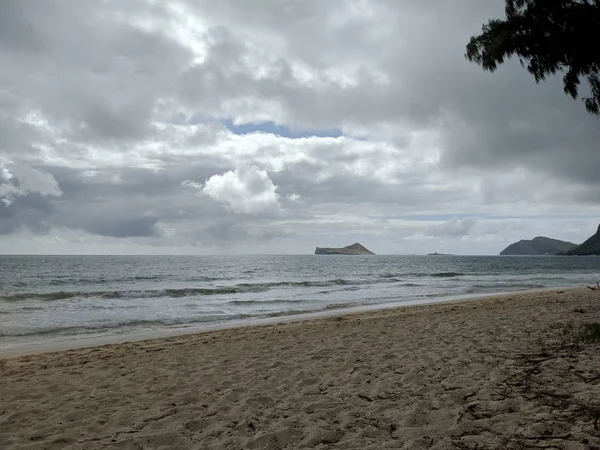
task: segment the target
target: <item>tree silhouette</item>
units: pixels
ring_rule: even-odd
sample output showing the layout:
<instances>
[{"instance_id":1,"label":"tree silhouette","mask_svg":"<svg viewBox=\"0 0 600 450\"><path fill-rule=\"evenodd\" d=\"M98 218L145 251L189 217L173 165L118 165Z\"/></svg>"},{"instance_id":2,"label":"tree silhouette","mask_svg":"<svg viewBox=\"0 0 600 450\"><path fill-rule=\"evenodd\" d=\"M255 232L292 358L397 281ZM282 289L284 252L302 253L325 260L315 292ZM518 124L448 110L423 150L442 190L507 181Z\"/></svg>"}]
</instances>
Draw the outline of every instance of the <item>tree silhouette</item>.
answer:
<instances>
[{"instance_id":1,"label":"tree silhouette","mask_svg":"<svg viewBox=\"0 0 600 450\"><path fill-rule=\"evenodd\" d=\"M600 115L600 0L506 0L505 20L494 19L482 26L482 34L471 37L466 47L466 59L478 64L485 70L492 72L509 57L517 55L521 63L534 77L537 83L544 81L551 75L560 72L564 73L563 82L564 92L576 100L579 90L580 78L586 78L591 88L591 96L584 98L585 107L590 114Z\"/></svg>"}]
</instances>

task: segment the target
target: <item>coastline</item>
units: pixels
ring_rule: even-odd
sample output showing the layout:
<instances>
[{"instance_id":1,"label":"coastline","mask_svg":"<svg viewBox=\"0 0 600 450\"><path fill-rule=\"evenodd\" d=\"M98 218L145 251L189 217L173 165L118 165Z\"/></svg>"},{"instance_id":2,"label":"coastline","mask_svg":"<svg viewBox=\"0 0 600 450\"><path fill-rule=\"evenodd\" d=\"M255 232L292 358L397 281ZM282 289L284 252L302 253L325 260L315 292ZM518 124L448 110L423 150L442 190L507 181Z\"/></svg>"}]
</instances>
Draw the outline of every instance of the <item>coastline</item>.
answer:
<instances>
[{"instance_id":1,"label":"coastline","mask_svg":"<svg viewBox=\"0 0 600 450\"><path fill-rule=\"evenodd\" d=\"M0 448L23 449L65 448L74 449L162 448L302 449L311 448L379 449L520 448L544 446L562 449L583 449L600 447L600 435L594 426L600 401L600 343L575 346L564 342L563 325L600 322L599 293L582 288L564 290L509 294L487 298L381 310L260 326L250 326L149 340L45 353L0 360Z\"/></svg>"},{"instance_id":2,"label":"coastline","mask_svg":"<svg viewBox=\"0 0 600 450\"><path fill-rule=\"evenodd\" d=\"M255 319L234 321L226 323L197 325L195 324L167 327L151 331L133 332L118 334L87 336L71 336L42 343L27 341L0 342L0 360L36 354L109 345L160 339L175 336L183 336L256 326L274 325L293 322L309 321L352 314L358 314L382 310L470 301L476 301L509 295L545 292L560 290L578 289L578 287L567 286L482 294L463 294L452 296L436 297L398 302L390 302L353 306L342 306L314 311L279 315Z\"/></svg>"}]
</instances>

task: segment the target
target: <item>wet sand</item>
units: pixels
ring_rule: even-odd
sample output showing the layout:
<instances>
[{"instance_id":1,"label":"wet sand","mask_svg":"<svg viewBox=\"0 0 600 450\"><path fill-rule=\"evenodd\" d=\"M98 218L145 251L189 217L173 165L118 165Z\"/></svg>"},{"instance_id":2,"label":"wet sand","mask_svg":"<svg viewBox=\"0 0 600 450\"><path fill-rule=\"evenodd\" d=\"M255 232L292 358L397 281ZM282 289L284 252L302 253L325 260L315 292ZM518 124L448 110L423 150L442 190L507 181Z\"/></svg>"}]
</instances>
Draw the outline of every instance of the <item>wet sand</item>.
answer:
<instances>
[{"instance_id":1,"label":"wet sand","mask_svg":"<svg viewBox=\"0 0 600 450\"><path fill-rule=\"evenodd\" d=\"M577 449L600 448L600 345L596 343L574 345L563 325L600 321L600 292L584 288L499 296L491 298L385 310L270 325L239 328L2 359L0 363L0 449L158 449L335 448L358 449L404 448L409 449L542 448Z\"/></svg>"}]
</instances>

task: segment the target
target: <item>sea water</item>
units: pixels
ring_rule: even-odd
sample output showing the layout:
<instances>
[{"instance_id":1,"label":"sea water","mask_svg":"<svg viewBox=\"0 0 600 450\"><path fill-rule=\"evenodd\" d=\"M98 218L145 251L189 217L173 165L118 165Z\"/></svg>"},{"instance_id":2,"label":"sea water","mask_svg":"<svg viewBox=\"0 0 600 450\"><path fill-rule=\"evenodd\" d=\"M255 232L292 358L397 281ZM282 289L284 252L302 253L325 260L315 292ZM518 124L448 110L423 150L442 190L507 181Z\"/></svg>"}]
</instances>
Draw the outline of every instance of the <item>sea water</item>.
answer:
<instances>
[{"instance_id":1,"label":"sea water","mask_svg":"<svg viewBox=\"0 0 600 450\"><path fill-rule=\"evenodd\" d=\"M190 326L247 323L267 317L282 316L354 306L437 302L456 297L554 287L581 286L600 280L600 257L420 256L304 256L0 256L0 350L18 346L79 339L83 337L124 335Z\"/></svg>"}]
</instances>

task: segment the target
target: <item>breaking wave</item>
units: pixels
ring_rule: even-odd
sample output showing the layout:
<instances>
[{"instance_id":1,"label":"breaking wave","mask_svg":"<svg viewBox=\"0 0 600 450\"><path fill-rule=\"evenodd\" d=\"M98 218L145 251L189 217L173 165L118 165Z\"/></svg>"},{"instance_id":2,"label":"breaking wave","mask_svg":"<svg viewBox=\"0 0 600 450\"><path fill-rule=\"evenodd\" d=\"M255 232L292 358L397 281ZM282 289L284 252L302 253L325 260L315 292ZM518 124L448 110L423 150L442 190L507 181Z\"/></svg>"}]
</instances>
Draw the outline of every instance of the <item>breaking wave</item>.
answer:
<instances>
[{"instance_id":1,"label":"breaking wave","mask_svg":"<svg viewBox=\"0 0 600 450\"><path fill-rule=\"evenodd\" d=\"M0 301L15 302L27 300L46 301L65 300L85 298L117 299L138 298L174 298L192 296L207 296L253 292L264 292L273 288L292 287L304 287L355 286L373 283L373 281L360 280L330 279L332 280L304 281L291 281L264 283L243 283L230 286L225 286L206 288L195 288L132 290L88 291L58 291L42 293L29 292L0 296Z\"/></svg>"}]
</instances>

